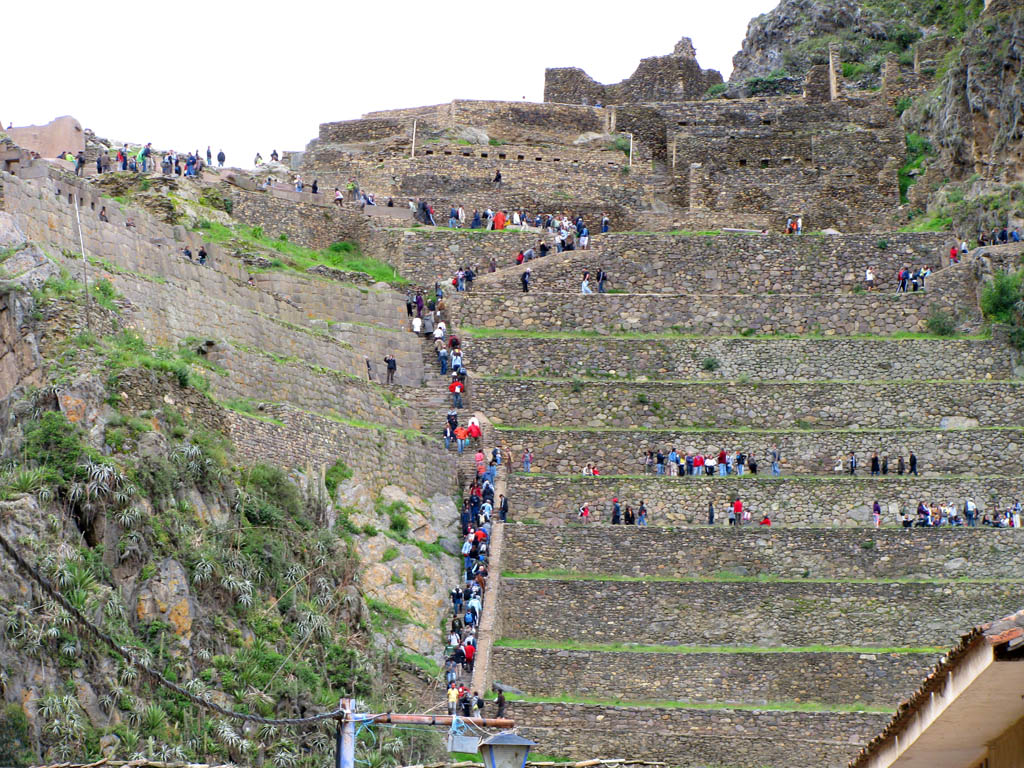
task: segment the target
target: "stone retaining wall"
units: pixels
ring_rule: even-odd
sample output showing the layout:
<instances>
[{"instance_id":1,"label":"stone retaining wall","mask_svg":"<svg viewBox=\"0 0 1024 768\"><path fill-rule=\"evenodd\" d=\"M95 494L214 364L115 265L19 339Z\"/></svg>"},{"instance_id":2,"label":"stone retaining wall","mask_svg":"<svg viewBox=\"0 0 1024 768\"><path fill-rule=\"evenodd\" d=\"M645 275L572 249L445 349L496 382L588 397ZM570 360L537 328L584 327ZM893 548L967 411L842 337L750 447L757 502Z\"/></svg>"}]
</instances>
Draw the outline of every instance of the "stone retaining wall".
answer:
<instances>
[{"instance_id":1,"label":"stone retaining wall","mask_svg":"<svg viewBox=\"0 0 1024 768\"><path fill-rule=\"evenodd\" d=\"M473 370L479 373L545 375L560 377L599 375L693 379L736 379L746 374L752 380L823 380L841 377L846 380L995 378L1002 379L1012 377L1013 364L1009 348L1002 337L985 340L923 339L855 339L687 338L639 339L604 337L555 338L487 337L470 335L473 341L467 348L471 357ZM714 371L706 371L704 361L710 359L719 365Z\"/></svg>"},{"instance_id":2,"label":"stone retaining wall","mask_svg":"<svg viewBox=\"0 0 1024 768\"><path fill-rule=\"evenodd\" d=\"M781 467L784 474L832 475L836 460L855 452L861 463L860 474L868 472L865 462L873 451L890 457L890 472L894 471L898 455L908 457L911 450L919 458L919 472L934 474L1019 475L1024 431L1015 429L898 430L738 432L726 431L702 432L625 430L619 431L540 430L536 431L501 430L499 434L509 456L520 457L528 446L534 453L533 470L564 475L581 473L587 464L595 464L603 474L635 474L641 472L640 458L649 450L676 448L679 453L741 449L758 458L760 474L769 474L766 453L774 443L782 451Z\"/></svg>"},{"instance_id":3,"label":"stone retaining wall","mask_svg":"<svg viewBox=\"0 0 1024 768\"><path fill-rule=\"evenodd\" d=\"M860 579L871 578L945 578L964 576L979 579L1024 579L1024 533L1017 530L964 529L960 530L861 530L769 529L754 527L726 531L703 528L642 530L631 527L556 528L527 525L507 526L503 572L526 573L556 569L586 574L626 575L633 577L698 578L720 574L798 578Z\"/></svg>"},{"instance_id":4,"label":"stone retaining wall","mask_svg":"<svg viewBox=\"0 0 1024 768\"><path fill-rule=\"evenodd\" d=\"M472 394L476 403L486 403L487 414L495 424L538 424L571 427L639 427L650 429L681 427L729 428L739 426L763 428L787 428L799 422L813 427L898 429L915 427L938 428L953 426L1007 426L1024 424L1024 385L1014 382L967 382L860 383L854 382L796 384L780 383L741 383L555 382L543 380L478 378Z\"/></svg>"},{"instance_id":5,"label":"stone retaining wall","mask_svg":"<svg viewBox=\"0 0 1024 768\"><path fill-rule=\"evenodd\" d=\"M535 290L579 293L583 270L590 270L593 290L597 289L593 277L600 268L609 274L608 287L632 293L729 293L804 292L822 290L838 292L864 286L864 271L870 264L876 271L876 286L889 292L895 289L894 277L899 267L929 265L933 271L944 266L952 238L941 234L910 235L760 236L722 235L718 237L628 234L608 234L595 240L595 248L589 251L572 251L531 262ZM519 270L484 276L476 283L478 288L520 291ZM499 266L511 265L514 253L497 255ZM591 222L596 231L600 222Z\"/></svg>"},{"instance_id":6,"label":"stone retaining wall","mask_svg":"<svg viewBox=\"0 0 1024 768\"><path fill-rule=\"evenodd\" d=\"M664 653L575 651L494 647L491 661L495 680L532 696L557 697L570 690L574 696L597 699L635 701L639 700L765 704L772 702L796 701L843 706L859 704L885 708L909 696L936 663L938 654L784 653Z\"/></svg>"},{"instance_id":7,"label":"stone retaining wall","mask_svg":"<svg viewBox=\"0 0 1024 768\"><path fill-rule=\"evenodd\" d=\"M896 295L878 291L872 293L724 295L608 294L568 298L564 295L535 292L501 296L468 292L453 297L448 308L457 326L552 331L587 330L601 332L631 331L660 332L675 330L690 333L730 335L750 328L759 333L804 333L824 331L840 334L868 334L889 335L900 332L926 330L926 321L934 307L959 318L958 328L963 331L978 330L981 319L970 274L964 265L943 270L931 281L929 291Z\"/></svg>"},{"instance_id":8,"label":"stone retaining wall","mask_svg":"<svg viewBox=\"0 0 1024 768\"><path fill-rule=\"evenodd\" d=\"M385 429L378 430L352 426L284 405L270 405L260 419L231 411L227 412L227 432L234 445L239 458L251 462L265 462L289 468L328 467L341 457L362 481L376 491L387 485L398 485L425 498L438 494L451 495L456 489L455 464L449 459L439 458L435 443L417 434Z\"/></svg>"},{"instance_id":9,"label":"stone retaining wall","mask_svg":"<svg viewBox=\"0 0 1024 768\"><path fill-rule=\"evenodd\" d=\"M850 478L848 474L830 478L784 476L776 479L767 474L721 477L634 477L628 478L513 474L510 485L514 502L510 513L513 520L531 519L557 525L575 521L579 504L589 503L592 522L611 522L611 498L619 498L623 510L627 504L635 508L641 500L647 505L651 526L680 525L706 525L709 501L715 505L715 525L728 526L728 508L738 495L756 523L767 513L775 526L873 526L872 505L877 500L881 505L883 526L900 525L904 510L915 519L917 502L946 504L955 503L961 510L966 499L973 499L982 514L1024 498L1024 480L1017 477L958 477L932 478L890 475L870 478L864 470L858 477Z\"/></svg>"},{"instance_id":10,"label":"stone retaining wall","mask_svg":"<svg viewBox=\"0 0 1024 768\"><path fill-rule=\"evenodd\" d=\"M683 768L715 766L786 766L790 768L843 768L862 745L888 724L891 714L720 710L689 710L633 707L607 707L570 704L510 702L507 713L521 725L521 734L541 744L544 752L582 760L598 756L655 760Z\"/></svg>"},{"instance_id":11,"label":"stone retaining wall","mask_svg":"<svg viewBox=\"0 0 1024 768\"><path fill-rule=\"evenodd\" d=\"M305 410L324 412L334 411L349 418L395 427L410 427L417 423L416 409L405 406L399 401L386 399L383 390L363 377L359 378L297 360L279 361L260 353L220 344L208 350L208 359L226 371L226 376L213 372L207 374L216 398L223 400L243 398L273 402L287 402ZM383 361L378 367L383 371Z\"/></svg>"},{"instance_id":12,"label":"stone retaining wall","mask_svg":"<svg viewBox=\"0 0 1024 768\"><path fill-rule=\"evenodd\" d=\"M719 582L634 582L504 578L503 582L502 629L504 637L568 641L704 645L808 646L816 644L858 646L941 646L951 644L963 633L989 617L1007 615L1020 607L1021 582L979 583Z\"/></svg>"}]
</instances>

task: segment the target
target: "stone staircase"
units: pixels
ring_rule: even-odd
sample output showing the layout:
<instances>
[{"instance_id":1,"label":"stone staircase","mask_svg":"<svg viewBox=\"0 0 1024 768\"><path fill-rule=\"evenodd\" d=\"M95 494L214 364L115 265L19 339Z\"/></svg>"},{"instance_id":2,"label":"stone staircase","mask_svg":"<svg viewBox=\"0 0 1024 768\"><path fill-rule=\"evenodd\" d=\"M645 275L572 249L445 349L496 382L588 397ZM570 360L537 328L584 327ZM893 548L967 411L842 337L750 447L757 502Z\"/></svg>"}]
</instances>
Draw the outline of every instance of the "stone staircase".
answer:
<instances>
[{"instance_id":1,"label":"stone staircase","mask_svg":"<svg viewBox=\"0 0 1024 768\"><path fill-rule=\"evenodd\" d=\"M448 314L473 354L473 408L489 416L512 457L533 450L533 473L512 472L508 482L513 523L503 527L501 552L493 647L473 682L512 689L510 712L545 753L580 759L629 755L679 766L842 766L885 722L945 649L968 627L1018 608L1024 579L1020 530L902 528L899 516L919 502L962 505L970 497L984 513L1004 509L1023 495L1024 421L1014 357L1000 334L983 331L972 262L942 269L929 281L927 294L864 293L855 287L857 241L841 254L823 240L765 239L768 262L742 268L755 293L738 293L714 274L698 275L687 292L667 255L655 270L638 254L609 248L540 260L535 278L567 281L581 266L614 260L631 293L581 297L579 289L521 292L513 268L484 276L472 293L451 297ZM640 459L647 450L743 450L759 457L759 474L740 477L661 477L645 474ZM609 526L611 499L649 508L651 527ZM811 294L793 289L809 263L843 273ZM728 528L727 507L739 496L758 520L767 513L774 525ZM958 335L940 338L927 334L929 314L944 310L957 322ZM782 477L771 477L766 451L774 444L782 451ZM856 477L833 469L852 450L861 462ZM889 456L889 474L869 476L870 455ZM897 457L918 456L919 474L897 474ZM580 527L574 513L581 502L589 503L595 523ZM695 247L661 235L666 255ZM882 529L873 529L871 505L882 504ZM903 242L897 248L934 248L935 241ZM580 475L587 463L600 468L599 478ZM706 525L709 501L717 512L714 526ZM784 275L761 280L778 267Z\"/></svg>"}]
</instances>

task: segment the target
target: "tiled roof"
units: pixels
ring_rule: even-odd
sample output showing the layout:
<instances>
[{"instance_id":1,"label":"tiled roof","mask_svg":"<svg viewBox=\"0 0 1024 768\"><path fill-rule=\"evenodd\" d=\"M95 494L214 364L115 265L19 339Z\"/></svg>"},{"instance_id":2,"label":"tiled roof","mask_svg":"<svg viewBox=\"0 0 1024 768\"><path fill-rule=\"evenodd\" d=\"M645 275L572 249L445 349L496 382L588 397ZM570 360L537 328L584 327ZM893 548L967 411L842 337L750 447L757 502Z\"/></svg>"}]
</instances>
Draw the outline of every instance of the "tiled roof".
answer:
<instances>
[{"instance_id":1,"label":"tiled roof","mask_svg":"<svg viewBox=\"0 0 1024 768\"><path fill-rule=\"evenodd\" d=\"M972 648L983 642L993 646L1007 645L1006 651L1024 650L1024 609L1000 619L977 626L962 636L960 642L943 656L915 693L899 705L895 714L884 730L867 744L849 764L849 768L861 768L878 749L902 732L923 703L929 700L932 693L941 690L950 671L954 669Z\"/></svg>"}]
</instances>

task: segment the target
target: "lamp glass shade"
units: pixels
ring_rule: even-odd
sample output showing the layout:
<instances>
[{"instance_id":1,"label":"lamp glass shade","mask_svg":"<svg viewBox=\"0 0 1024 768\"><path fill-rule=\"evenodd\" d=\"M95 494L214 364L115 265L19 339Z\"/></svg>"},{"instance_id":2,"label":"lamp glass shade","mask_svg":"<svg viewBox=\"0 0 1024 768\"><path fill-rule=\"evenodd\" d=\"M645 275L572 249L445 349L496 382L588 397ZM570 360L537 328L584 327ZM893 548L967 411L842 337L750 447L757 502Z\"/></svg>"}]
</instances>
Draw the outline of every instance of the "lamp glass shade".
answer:
<instances>
[{"instance_id":1,"label":"lamp glass shade","mask_svg":"<svg viewBox=\"0 0 1024 768\"><path fill-rule=\"evenodd\" d=\"M479 745L479 751L486 768L524 768L531 748L536 743L511 733L506 734L500 734L484 741Z\"/></svg>"}]
</instances>

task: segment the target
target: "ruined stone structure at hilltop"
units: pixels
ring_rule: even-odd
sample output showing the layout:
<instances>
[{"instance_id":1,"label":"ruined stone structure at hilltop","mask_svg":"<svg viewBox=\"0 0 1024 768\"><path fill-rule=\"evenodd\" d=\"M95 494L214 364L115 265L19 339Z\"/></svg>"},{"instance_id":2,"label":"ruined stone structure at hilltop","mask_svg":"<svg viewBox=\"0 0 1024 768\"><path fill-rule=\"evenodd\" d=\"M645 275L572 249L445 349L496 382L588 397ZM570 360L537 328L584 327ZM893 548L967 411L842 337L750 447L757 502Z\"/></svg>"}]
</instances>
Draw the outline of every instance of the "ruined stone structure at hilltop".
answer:
<instances>
[{"instance_id":1,"label":"ruined stone structure at hilltop","mask_svg":"<svg viewBox=\"0 0 1024 768\"><path fill-rule=\"evenodd\" d=\"M694 100L702 98L709 88L723 82L721 74L715 70L703 70L697 61L691 38L682 37L670 55L646 58L641 61L633 75L621 82L613 85L603 85L595 81L579 68L550 68L545 71L544 102L602 105Z\"/></svg>"},{"instance_id":2,"label":"ruined stone structure at hilltop","mask_svg":"<svg viewBox=\"0 0 1024 768\"><path fill-rule=\"evenodd\" d=\"M524 209L530 212L559 212L571 201L572 208L594 218L608 212L616 229L664 230L733 227L780 229L789 217L802 217L808 230L883 231L899 205L897 174L905 156L904 135L896 120L895 102L926 82L893 59L886 62L883 87L878 91L857 91L844 85L838 49L831 51L827 64L810 67L800 95L721 100L702 98L718 74L701 71L685 38L673 55L645 60L632 79L614 86L585 85L589 79L578 70L548 70L544 104L468 101L371 113L361 119L321 124L318 138L292 160L295 168L328 189L353 182L381 197L424 198L442 213L450 207ZM499 169L504 180L496 190L492 180Z\"/></svg>"}]
</instances>

